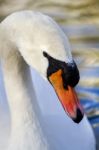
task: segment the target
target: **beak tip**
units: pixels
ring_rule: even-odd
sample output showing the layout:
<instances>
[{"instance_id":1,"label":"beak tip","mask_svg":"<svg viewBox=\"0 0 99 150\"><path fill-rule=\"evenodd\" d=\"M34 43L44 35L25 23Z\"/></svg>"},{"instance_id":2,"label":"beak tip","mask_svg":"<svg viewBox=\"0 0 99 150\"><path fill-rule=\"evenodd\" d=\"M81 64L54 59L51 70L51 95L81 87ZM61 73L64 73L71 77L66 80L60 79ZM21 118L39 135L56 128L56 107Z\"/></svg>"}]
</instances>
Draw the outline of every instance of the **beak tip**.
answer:
<instances>
[{"instance_id":1,"label":"beak tip","mask_svg":"<svg viewBox=\"0 0 99 150\"><path fill-rule=\"evenodd\" d=\"M77 108L77 113L76 118L73 118L73 121L76 123L80 123L84 116L84 115L79 108L78 110Z\"/></svg>"}]
</instances>

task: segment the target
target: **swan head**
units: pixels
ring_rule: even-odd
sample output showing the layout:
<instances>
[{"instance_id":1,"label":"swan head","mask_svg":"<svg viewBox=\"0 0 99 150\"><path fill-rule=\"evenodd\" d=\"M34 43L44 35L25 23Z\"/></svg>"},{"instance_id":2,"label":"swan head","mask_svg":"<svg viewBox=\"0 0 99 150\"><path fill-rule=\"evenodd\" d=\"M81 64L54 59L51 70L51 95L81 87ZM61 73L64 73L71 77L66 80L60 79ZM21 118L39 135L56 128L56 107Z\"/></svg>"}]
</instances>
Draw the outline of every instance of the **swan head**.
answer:
<instances>
[{"instance_id":1,"label":"swan head","mask_svg":"<svg viewBox=\"0 0 99 150\"><path fill-rule=\"evenodd\" d=\"M81 106L74 88L77 84L79 81L79 72L77 66L72 57L70 47L68 40L66 36L57 24L49 17L44 15L45 16L40 15L40 17L36 22L36 27L35 25L33 32L31 28L27 30L31 30L25 39L25 44L24 42L20 42L20 44L19 48L24 58L28 64L39 72L42 76L43 77L49 81L49 82L53 87L58 97L58 98L69 117L71 117L74 122L78 123L82 120L84 113L83 115L83 110ZM24 38L20 40L24 41ZM35 35L34 37L34 33L35 31ZM26 36L22 36L22 38L24 37Z\"/></svg>"}]
</instances>

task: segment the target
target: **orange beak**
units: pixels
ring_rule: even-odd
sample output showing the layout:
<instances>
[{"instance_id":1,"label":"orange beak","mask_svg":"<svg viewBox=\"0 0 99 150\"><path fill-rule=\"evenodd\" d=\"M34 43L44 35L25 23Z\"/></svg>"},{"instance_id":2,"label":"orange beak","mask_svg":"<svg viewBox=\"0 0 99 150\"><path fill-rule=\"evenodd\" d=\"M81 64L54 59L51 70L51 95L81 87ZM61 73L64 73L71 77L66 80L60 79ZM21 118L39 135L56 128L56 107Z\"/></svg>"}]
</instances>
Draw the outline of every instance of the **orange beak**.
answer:
<instances>
[{"instance_id":1,"label":"orange beak","mask_svg":"<svg viewBox=\"0 0 99 150\"><path fill-rule=\"evenodd\" d=\"M77 95L75 91L71 86L67 86L67 89L65 89L63 85L64 85L63 82L62 75L62 71L61 69L59 70L58 71L54 73L49 76L49 80L54 88L62 105L64 109L68 115L69 116L71 117L74 122L79 123L82 119L84 114L83 111L82 107L79 102Z\"/></svg>"}]
</instances>

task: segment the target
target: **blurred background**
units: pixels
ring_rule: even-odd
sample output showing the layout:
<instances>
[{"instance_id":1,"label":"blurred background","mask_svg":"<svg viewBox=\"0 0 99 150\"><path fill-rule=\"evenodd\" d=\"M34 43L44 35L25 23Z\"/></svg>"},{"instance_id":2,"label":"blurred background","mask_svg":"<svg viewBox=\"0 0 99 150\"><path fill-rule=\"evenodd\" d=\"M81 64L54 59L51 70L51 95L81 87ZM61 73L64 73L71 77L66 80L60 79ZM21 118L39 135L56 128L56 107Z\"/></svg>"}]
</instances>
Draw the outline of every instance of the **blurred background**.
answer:
<instances>
[{"instance_id":1,"label":"blurred background","mask_svg":"<svg viewBox=\"0 0 99 150\"><path fill-rule=\"evenodd\" d=\"M56 20L60 25L68 37L71 43L72 48L72 52L74 56L74 58L78 65L80 72L81 79L79 84L77 87L77 91L79 95L79 97L84 107L85 111L92 126L97 140L97 149L99 149L99 144L98 146L99 140L99 0L60 0L29 0L0 0L0 21L1 21L8 15L15 11L27 9L39 11L49 15L50 16Z\"/></svg>"}]
</instances>

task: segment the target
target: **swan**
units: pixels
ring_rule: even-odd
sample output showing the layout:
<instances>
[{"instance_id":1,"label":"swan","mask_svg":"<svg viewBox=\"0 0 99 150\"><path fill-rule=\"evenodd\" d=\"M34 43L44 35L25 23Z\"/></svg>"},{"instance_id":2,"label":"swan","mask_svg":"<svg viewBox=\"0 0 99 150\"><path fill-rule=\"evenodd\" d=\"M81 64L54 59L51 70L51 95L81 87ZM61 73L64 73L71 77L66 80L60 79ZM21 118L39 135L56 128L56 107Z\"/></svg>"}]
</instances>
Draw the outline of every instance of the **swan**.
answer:
<instances>
[{"instance_id":1,"label":"swan","mask_svg":"<svg viewBox=\"0 0 99 150\"><path fill-rule=\"evenodd\" d=\"M66 36L54 20L53 21L50 17L39 12L27 11L20 11L12 14L2 21L0 25L0 55L3 72L4 82L8 101L11 117L11 129L10 134L7 145L6 150L62 150L75 150L73 149L80 150L95 150L95 141L93 133L91 128L84 114L76 93L74 89L79 80L79 72L75 62L74 61L71 54L71 50L69 42ZM41 80L37 83L35 78L34 80L34 84L32 84L31 75L30 71L29 66L33 68L37 71L44 80L56 94L58 98L61 105L66 113L65 117L63 119L67 121L62 124L67 125L64 131L57 125L52 131L50 127L51 123L50 121L46 123L46 128L45 130L44 122L37 99L37 96L35 90L35 84L38 88L37 89L40 95L41 89L39 88ZM46 84L41 83L45 88L42 88L43 92L45 91L43 99L47 95ZM51 99L53 99L53 92L51 92ZM54 130L58 131L55 134ZM62 133L59 137L59 135L62 130ZM40 100L42 102L42 95ZM48 130L50 129L50 135ZM61 129L59 131L55 129ZM75 133L79 131L76 135ZM64 138L63 140L62 135Z\"/></svg>"}]
</instances>

